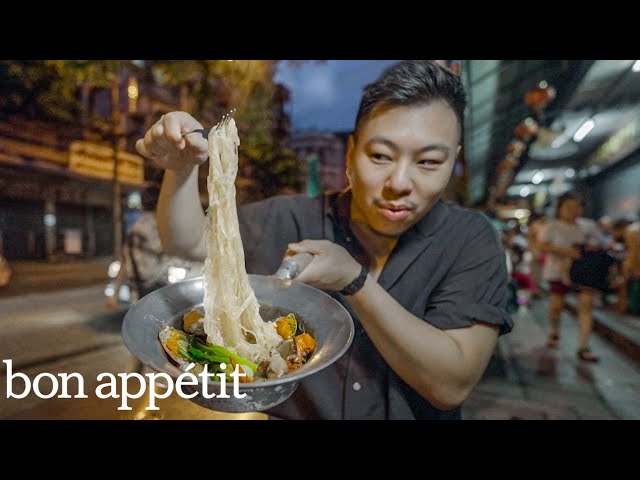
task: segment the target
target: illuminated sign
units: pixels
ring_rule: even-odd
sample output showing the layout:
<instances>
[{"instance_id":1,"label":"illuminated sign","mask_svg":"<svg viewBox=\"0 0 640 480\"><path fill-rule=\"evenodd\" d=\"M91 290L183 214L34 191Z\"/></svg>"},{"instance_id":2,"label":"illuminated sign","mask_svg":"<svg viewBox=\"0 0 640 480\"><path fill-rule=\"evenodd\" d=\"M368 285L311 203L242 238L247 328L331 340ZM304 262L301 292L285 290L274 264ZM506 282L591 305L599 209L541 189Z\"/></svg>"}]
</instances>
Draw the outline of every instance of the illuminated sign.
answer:
<instances>
[{"instance_id":1,"label":"illuminated sign","mask_svg":"<svg viewBox=\"0 0 640 480\"><path fill-rule=\"evenodd\" d=\"M114 161L113 147L84 141L75 141L71 143L69 151L69 169L83 175L104 179L113 179ZM144 182L144 160L140 156L131 154L125 151L117 151L118 165L118 178L120 182L136 185L142 185Z\"/></svg>"},{"instance_id":2,"label":"illuminated sign","mask_svg":"<svg viewBox=\"0 0 640 480\"><path fill-rule=\"evenodd\" d=\"M620 160L640 146L640 115L632 121L612 135L604 142L600 146L585 162L585 167L591 167L598 166L603 168L607 166L611 165Z\"/></svg>"}]
</instances>

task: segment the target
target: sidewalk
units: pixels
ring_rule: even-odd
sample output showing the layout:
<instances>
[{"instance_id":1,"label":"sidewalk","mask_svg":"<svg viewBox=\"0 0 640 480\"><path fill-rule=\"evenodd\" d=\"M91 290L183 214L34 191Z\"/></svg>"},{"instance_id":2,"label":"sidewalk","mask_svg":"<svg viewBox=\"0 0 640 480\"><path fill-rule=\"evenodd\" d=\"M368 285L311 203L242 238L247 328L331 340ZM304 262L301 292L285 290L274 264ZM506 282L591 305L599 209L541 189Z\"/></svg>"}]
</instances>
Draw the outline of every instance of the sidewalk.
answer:
<instances>
[{"instance_id":1,"label":"sidewalk","mask_svg":"<svg viewBox=\"0 0 640 480\"><path fill-rule=\"evenodd\" d=\"M18 260L10 261L10 267L13 272L9 286L0 288L0 299L30 293L52 291L95 284L106 283L108 278L107 273L108 265L112 261L111 257L99 257L101 258L83 259L66 258L55 261L37 260Z\"/></svg>"},{"instance_id":2,"label":"sidewalk","mask_svg":"<svg viewBox=\"0 0 640 480\"><path fill-rule=\"evenodd\" d=\"M546 347L546 339L549 330L548 309L548 300L542 299L532 301L531 308L522 307L514 316L514 328L510 334L501 336L494 354L483 377L463 407L463 419L584 419L595 419L599 420L618 419L640 420L640 365L599 334L592 335L590 344L601 359L600 363L593 364L577 360L578 327L575 316L565 309L561 316L561 338L559 347L555 349Z\"/></svg>"},{"instance_id":3,"label":"sidewalk","mask_svg":"<svg viewBox=\"0 0 640 480\"><path fill-rule=\"evenodd\" d=\"M606 307L594 306L593 312L594 330L603 337L612 343L630 358L640 365L640 317L636 316L619 314L611 307ZM565 308L573 314L577 314L577 297L574 295L568 295L565 299Z\"/></svg>"}]
</instances>

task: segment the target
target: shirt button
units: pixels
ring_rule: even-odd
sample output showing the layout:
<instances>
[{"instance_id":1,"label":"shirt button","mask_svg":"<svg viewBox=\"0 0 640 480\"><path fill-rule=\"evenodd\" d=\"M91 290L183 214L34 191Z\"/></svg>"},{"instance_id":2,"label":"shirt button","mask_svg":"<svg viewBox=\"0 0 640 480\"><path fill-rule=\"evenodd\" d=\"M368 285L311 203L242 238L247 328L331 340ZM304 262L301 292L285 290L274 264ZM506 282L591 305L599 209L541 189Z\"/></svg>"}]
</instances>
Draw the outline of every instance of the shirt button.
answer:
<instances>
[{"instance_id":1,"label":"shirt button","mask_svg":"<svg viewBox=\"0 0 640 480\"><path fill-rule=\"evenodd\" d=\"M347 236L346 238L347 242L351 242L352 241L352 237L351 236Z\"/></svg>"},{"instance_id":2,"label":"shirt button","mask_svg":"<svg viewBox=\"0 0 640 480\"><path fill-rule=\"evenodd\" d=\"M355 391L359 391L361 388L361 387L360 383L356 382L352 385L353 390Z\"/></svg>"}]
</instances>

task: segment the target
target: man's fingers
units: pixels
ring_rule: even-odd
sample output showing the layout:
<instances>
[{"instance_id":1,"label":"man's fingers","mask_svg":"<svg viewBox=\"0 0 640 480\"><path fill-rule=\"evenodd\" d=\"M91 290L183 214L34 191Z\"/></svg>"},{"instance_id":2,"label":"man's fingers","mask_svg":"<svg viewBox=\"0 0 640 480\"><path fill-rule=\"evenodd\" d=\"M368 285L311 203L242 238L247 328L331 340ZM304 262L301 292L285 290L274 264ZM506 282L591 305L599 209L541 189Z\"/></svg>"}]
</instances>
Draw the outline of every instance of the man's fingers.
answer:
<instances>
[{"instance_id":1,"label":"man's fingers","mask_svg":"<svg viewBox=\"0 0 640 480\"><path fill-rule=\"evenodd\" d=\"M180 151L185 147L185 142L182 135L190 131L187 125L183 126L182 124L187 123L185 119L181 119L181 117L176 115L163 115L162 122L165 136L169 142L173 143Z\"/></svg>"},{"instance_id":2,"label":"man's fingers","mask_svg":"<svg viewBox=\"0 0 640 480\"><path fill-rule=\"evenodd\" d=\"M138 139L135 145L136 149L141 156L151 159L152 155L150 151L146 148L144 139Z\"/></svg>"},{"instance_id":3,"label":"man's fingers","mask_svg":"<svg viewBox=\"0 0 640 480\"><path fill-rule=\"evenodd\" d=\"M155 160L160 157L162 157L169 153L176 151L176 147L167 140L164 134L164 128L161 121L159 121L146 132L144 139L144 145L147 152L150 153L150 157Z\"/></svg>"},{"instance_id":4,"label":"man's fingers","mask_svg":"<svg viewBox=\"0 0 640 480\"><path fill-rule=\"evenodd\" d=\"M317 276L315 272L316 267L313 264L313 260L309 265L302 270L295 278L295 280L304 283L308 283L310 279L312 279L316 277Z\"/></svg>"},{"instance_id":5,"label":"man's fingers","mask_svg":"<svg viewBox=\"0 0 640 480\"><path fill-rule=\"evenodd\" d=\"M158 155L159 153L157 149L156 143L153 134L153 129L149 129L145 134L143 141L145 149L148 153L149 158L151 158Z\"/></svg>"},{"instance_id":6,"label":"man's fingers","mask_svg":"<svg viewBox=\"0 0 640 480\"><path fill-rule=\"evenodd\" d=\"M164 154L171 151L175 151L176 147L174 143L170 142L166 135L162 119L152 127L152 134L154 141L154 145L151 146L151 150L154 152L158 151L158 154Z\"/></svg>"},{"instance_id":7,"label":"man's fingers","mask_svg":"<svg viewBox=\"0 0 640 480\"><path fill-rule=\"evenodd\" d=\"M208 141L199 133L192 133L194 134L185 135L183 138L186 147L194 149L198 151L208 151Z\"/></svg>"},{"instance_id":8,"label":"man's fingers","mask_svg":"<svg viewBox=\"0 0 640 480\"><path fill-rule=\"evenodd\" d=\"M313 254L318 254L324 251L323 244L327 241L321 240L304 240L297 243L292 243L288 245L290 250L296 253L307 252Z\"/></svg>"}]
</instances>

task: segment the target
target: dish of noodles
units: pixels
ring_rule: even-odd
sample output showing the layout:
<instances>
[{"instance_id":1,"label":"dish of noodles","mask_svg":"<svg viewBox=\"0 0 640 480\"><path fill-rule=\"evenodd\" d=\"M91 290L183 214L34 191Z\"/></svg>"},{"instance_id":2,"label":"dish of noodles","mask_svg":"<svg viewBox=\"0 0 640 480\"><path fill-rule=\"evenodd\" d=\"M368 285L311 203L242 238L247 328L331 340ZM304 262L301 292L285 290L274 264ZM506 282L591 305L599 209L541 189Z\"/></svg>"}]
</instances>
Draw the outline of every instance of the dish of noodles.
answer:
<instances>
[{"instance_id":1,"label":"dish of noodles","mask_svg":"<svg viewBox=\"0 0 640 480\"><path fill-rule=\"evenodd\" d=\"M238 153L239 139L234 119L228 116L209 132L209 170L208 183L209 203L206 216L206 259L203 271L204 300L203 310L193 309L183 315L183 330L166 325L159 331L159 338L166 353L185 371L190 364L196 364L191 371L196 375L206 367L214 380L215 374L224 373L226 377L237 369L245 375L238 378L244 383L277 378L297 369L310 359L316 348L316 340L298 321L292 312L271 322L265 322L260 314L260 307L246 273L244 253L237 216L235 182L238 166Z\"/></svg>"},{"instance_id":2,"label":"dish of noodles","mask_svg":"<svg viewBox=\"0 0 640 480\"><path fill-rule=\"evenodd\" d=\"M223 372L228 380L233 381L229 375L237 369L243 376L238 377L241 384L277 378L295 370L307 362L316 349L316 340L297 320L293 313L276 319L273 323L277 333L282 339L278 347L271 351L268 358L255 363L222 346L207 343L204 328L204 314L199 309L193 309L183 316L183 330L167 325L163 326L159 334L162 345L167 353L184 372L191 363L196 365L189 370L196 375L201 373L206 365L208 374L214 375Z\"/></svg>"}]
</instances>

